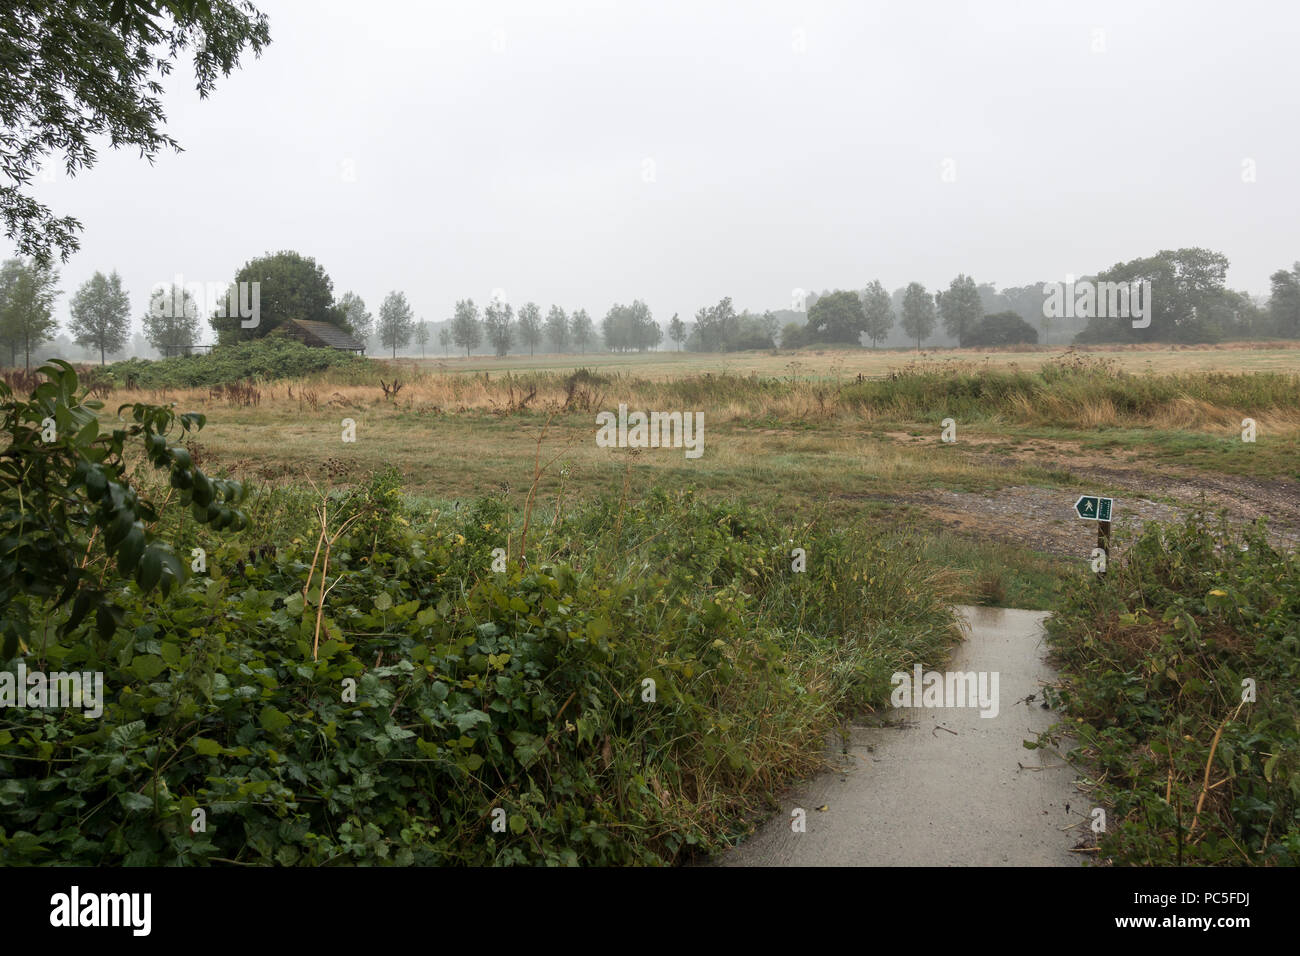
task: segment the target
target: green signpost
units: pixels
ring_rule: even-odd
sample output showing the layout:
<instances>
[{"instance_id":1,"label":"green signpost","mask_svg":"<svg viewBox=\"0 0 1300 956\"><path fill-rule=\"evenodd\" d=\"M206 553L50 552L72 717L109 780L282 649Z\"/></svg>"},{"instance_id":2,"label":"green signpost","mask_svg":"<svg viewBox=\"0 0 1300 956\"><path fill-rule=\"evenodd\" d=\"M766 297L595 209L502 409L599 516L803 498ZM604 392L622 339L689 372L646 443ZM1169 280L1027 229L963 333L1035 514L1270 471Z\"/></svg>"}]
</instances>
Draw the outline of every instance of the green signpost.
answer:
<instances>
[{"instance_id":1,"label":"green signpost","mask_svg":"<svg viewBox=\"0 0 1300 956\"><path fill-rule=\"evenodd\" d=\"M1113 498L1093 496L1080 496L1074 506L1078 517L1082 519L1109 522L1111 518L1113 503Z\"/></svg>"},{"instance_id":2,"label":"green signpost","mask_svg":"<svg viewBox=\"0 0 1300 956\"><path fill-rule=\"evenodd\" d=\"M1097 548L1100 552L1100 564L1094 567L1100 577L1104 577L1106 564L1109 559L1109 540L1113 507L1113 498L1095 496L1080 496L1075 503L1074 507L1079 519L1098 521ZM1095 551L1093 557L1098 557Z\"/></svg>"}]
</instances>

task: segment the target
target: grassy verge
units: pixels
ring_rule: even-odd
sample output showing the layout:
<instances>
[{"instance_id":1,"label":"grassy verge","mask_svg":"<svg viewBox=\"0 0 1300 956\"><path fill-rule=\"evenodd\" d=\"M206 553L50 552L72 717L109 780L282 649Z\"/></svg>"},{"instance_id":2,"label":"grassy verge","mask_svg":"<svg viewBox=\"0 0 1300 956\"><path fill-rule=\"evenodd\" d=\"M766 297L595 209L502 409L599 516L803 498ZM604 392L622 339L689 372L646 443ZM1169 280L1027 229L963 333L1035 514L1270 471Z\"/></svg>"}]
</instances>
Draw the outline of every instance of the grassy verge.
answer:
<instances>
[{"instance_id":1,"label":"grassy verge","mask_svg":"<svg viewBox=\"0 0 1300 956\"><path fill-rule=\"evenodd\" d=\"M1259 528L1238 532L1196 516L1180 527L1149 526L1103 582L1076 583L1049 623L1050 642L1063 670L1061 685L1048 696L1068 717L1067 725L1050 731L1038 743L1050 746L1065 731L1081 741L1076 753L1092 780L1092 800L1109 808L1109 824L1099 843L1101 858L1125 865L1300 865L1300 556L1273 551Z\"/></svg>"},{"instance_id":2,"label":"grassy verge","mask_svg":"<svg viewBox=\"0 0 1300 956\"><path fill-rule=\"evenodd\" d=\"M992 541L938 532L920 537L921 553L927 562L952 570L960 575L960 603L1036 610L1050 610L1060 600L1072 579L1080 576L1079 563Z\"/></svg>"}]
</instances>

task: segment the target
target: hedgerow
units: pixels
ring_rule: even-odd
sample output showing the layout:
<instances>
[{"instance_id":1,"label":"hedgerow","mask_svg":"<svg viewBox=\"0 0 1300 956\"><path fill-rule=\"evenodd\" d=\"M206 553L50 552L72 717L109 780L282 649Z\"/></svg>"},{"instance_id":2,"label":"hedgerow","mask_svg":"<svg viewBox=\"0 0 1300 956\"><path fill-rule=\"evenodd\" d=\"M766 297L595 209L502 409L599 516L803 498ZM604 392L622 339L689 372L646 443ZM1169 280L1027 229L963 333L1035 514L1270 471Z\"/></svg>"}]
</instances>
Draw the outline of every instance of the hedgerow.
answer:
<instances>
[{"instance_id":1,"label":"hedgerow","mask_svg":"<svg viewBox=\"0 0 1300 956\"><path fill-rule=\"evenodd\" d=\"M329 372L332 380L370 383L375 367L370 360L352 353L323 348L313 348L291 339L273 336L217 347L210 352L152 360L136 358L110 364L103 369L117 386L148 389L208 387L249 380L264 381L302 378Z\"/></svg>"}]
</instances>

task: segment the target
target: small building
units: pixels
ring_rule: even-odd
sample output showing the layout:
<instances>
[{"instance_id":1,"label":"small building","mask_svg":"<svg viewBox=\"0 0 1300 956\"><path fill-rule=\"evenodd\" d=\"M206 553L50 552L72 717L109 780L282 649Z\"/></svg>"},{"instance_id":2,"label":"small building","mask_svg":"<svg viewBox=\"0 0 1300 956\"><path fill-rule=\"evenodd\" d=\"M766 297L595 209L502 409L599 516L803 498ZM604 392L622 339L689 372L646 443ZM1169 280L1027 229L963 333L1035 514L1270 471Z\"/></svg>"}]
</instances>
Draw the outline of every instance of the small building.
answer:
<instances>
[{"instance_id":1,"label":"small building","mask_svg":"<svg viewBox=\"0 0 1300 956\"><path fill-rule=\"evenodd\" d=\"M342 328L326 322L298 319L289 319L284 321L275 329L275 333L290 337L311 347L326 348L364 354L366 345Z\"/></svg>"}]
</instances>

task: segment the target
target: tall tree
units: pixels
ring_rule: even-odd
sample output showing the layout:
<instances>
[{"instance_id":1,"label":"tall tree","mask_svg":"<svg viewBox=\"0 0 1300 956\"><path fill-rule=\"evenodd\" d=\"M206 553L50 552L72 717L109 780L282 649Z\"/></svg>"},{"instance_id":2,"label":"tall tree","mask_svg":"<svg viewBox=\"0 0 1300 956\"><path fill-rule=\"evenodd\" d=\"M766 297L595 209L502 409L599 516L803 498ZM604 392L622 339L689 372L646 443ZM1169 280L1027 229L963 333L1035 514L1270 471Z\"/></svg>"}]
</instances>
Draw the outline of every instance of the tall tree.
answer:
<instances>
[{"instance_id":1,"label":"tall tree","mask_svg":"<svg viewBox=\"0 0 1300 956\"><path fill-rule=\"evenodd\" d=\"M861 334L866 330L866 318L861 300L855 292L839 290L822 296L809 308L807 330L814 341L833 343L859 344Z\"/></svg>"},{"instance_id":2,"label":"tall tree","mask_svg":"<svg viewBox=\"0 0 1300 956\"><path fill-rule=\"evenodd\" d=\"M585 349L588 344L593 341L595 333L594 324L585 309L579 309L573 315L570 329L570 333L575 343L580 346L581 352L585 354Z\"/></svg>"},{"instance_id":3,"label":"tall tree","mask_svg":"<svg viewBox=\"0 0 1300 956\"><path fill-rule=\"evenodd\" d=\"M737 330L738 318L730 297L723 297L716 306L702 308L697 311L694 325L699 351L710 352L726 351Z\"/></svg>"},{"instance_id":4,"label":"tall tree","mask_svg":"<svg viewBox=\"0 0 1300 956\"><path fill-rule=\"evenodd\" d=\"M487 338L499 358L507 355L513 343L514 326L512 309L508 302L501 300L492 300L484 311L483 323Z\"/></svg>"},{"instance_id":5,"label":"tall tree","mask_svg":"<svg viewBox=\"0 0 1300 956\"><path fill-rule=\"evenodd\" d=\"M686 327L679 317L677 313L674 313L668 327L668 333L671 340L677 343L680 352L687 335Z\"/></svg>"},{"instance_id":6,"label":"tall tree","mask_svg":"<svg viewBox=\"0 0 1300 956\"><path fill-rule=\"evenodd\" d=\"M865 320L865 331L875 348L880 340L885 338L895 322L895 318L890 295L879 280L874 280L865 289L862 297Z\"/></svg>"},{"instance_id":7,"label":"tall tree","mask_svg":"<svg viewBox=\"0 0 1300 956\"><path fill-rule=\"evenodd\" d=\"M344 315L334 301L332 281L322 266L312 259L289 249L248 261L238 272L230 289L209 321L222 344L265 336L287 319L299 319L326 322L343 327L345 323ZM242 299L252 306L255 292L257 308L256 324L245 327L245 322L255 321L238 314Z\"/></svg>"},{"instance_id":8,"label":"tall tree","mask_svg":"<svg viewBox=\"0 0 1300 956\"><path fill-rule=\"evenodd\" d=\"M179 286L169 286L160 290L151 298L150 307L142 319L144 335L148 343L165 358L197 343L199 331L200 307L191 294Z\"/></svg>"},{"instance_id":9,"label":"tall tree","mask_svg":"<svg viewBox=\"0 0 1300 956\"><path fill-rule=\"evenodd\" d=\"M1277 334L1290 338L1300 338L1300 262L1297 262L1290 271L1283 269L1276 272L1270 277L1271 293L1268 305L1269 317Z\"/></svg>"},{"instance_id":10,"label":"tall tree","mask_svg":"<svg viewBox=\"0 0 1300 956\"><path fill-rule=\"evenodd\" d=\"M565 310L558 306L554 305L550 308L546 321L546 334L555 347L557 352L563 352L568 343L569 335L569 321Z\"/></svg>"},{"instance_id":11,"label":"tall tree","mask_svg":"<svg viewBox=\"0 0 1300 956\"><path fill-rule=\"evenodd\" d=\"M478 310L472 299L457 301L451 325L451 334L453 342L459 347L465 348L468 359L472 349L479 346L482 336L482 327L479 319Z\"/></svg>"},{"instance_id":12,"label":"tall tree","mask_svg":"<svg viewBox=\"0 0 1300 956\"><path fill-rule=\"evenodd\" d=\"M69 176L93 166L101 140L116 148L130 147L152 162L163 147L180 152L180 145L162 130L165 124L160 83L183 50L194 50L193 67L200 99L214 90L218 76L230 76L247 47L257 56L271 42L267 20L250 2L214 0L87 0L52 3L47 0L6 0L0 20L0 115L6 135L0 137L0 166L8 174L9 184L0 188L0 217L20 253L48 266L56 250L64 261L79 247L80 222L72 217L56 217L52 210L27 194L26 188L47 157L62 153L62 164Z\"/></svg>"},{"instance_id":13,"label":"tall tree","mask_svg":"<svg viewBox=\"0 0 1300 956\"><path fill-rule=\"evenodd\" d=\"M615 351L625 351L634 348L633 316L630 307L615 302L609 309L601 324L602 337L606 348Z\"/></svg>"},{"instance_id":14,"label":"tall tree","mask_svg":"<svg viewBox=\"0 0 1300 956\"><path fill-rule=\"evenodd\" d=\"M430 336L430 328L428 323L424 321L420 321L415 325L414 335L416 342L420 347L422 360L425 356L425 346L429 340Z\"/></svg>"},{"instance_id":15,"label":"tall tree","mask_svg":"<svg viewBox=\"0 0 1300 956\"><path fill-rule=\"evenodd\" d=\"M380 308L377 330L383 346L391 348L395 360L397 347L408 345L414 326L413 313L403 292L392 291L384 299Z\"/></svg>"},{"instance_id":16,"label":"tall tree","mask_svg":"<svg viewBox=\"0 0 1300 956\"><path fill-rule=\"evenodd\" d=\"M978 283L977 288L977 293L980 299L982 316L986 316L1013 310L1009 299L1003 292L999 292L995 284L989 283Z\"/></svg>"},{"instance_id":17,"label":"tall tree","mask_svg":"<svg viewBox=\"0 0 1300 956\"><path fill-rule=\"evenodd\" d=\"M518 315L517 326L521 340L530 348L530 355L534 354L536 345L541 341L543 333L540 307L535 303L529 302L520 308Z\"/></svg>"},{"instance_id":18,"label":"tall tree","mask_svg":"<svg viewBox=\"0 0 1300 956\"><path fill-rule=\"evenodd\" d=\"M108 277L98 271L77 290L70 302L71 321L69 329L78 345L99 351L102 365L106 364L106 354L118 352L126 345L130 335L130 311L129 298L122 285L120 274L115 269Z\"/></svg>"},{"instance_id":19,"label":"tall tree","mask_svg":"<svg viewBox=\"0 0 1300 956\"><path fill-rule=\"evenodd\" d=\"M149 358L157 354L155 349L151 346L146 336L141 332L138 331L133 334L130 346L130 357ZM197 316L197 310L195 314Z\"/></svg>"},{"instance_id":20,"label":"tall tree","mask_svg":"<svg viewBox=\"0 0 1300 956\"><path fill-rule=\"evenodd\" d=\"M635 346L638 350L643 351L655 348L662 342L664 335L663 329L653 318L651 311L646 303L639 299L634 301L631 307Z\"/></svg>"},{"instance_id":21,"label":"tall tree","mask_svg":"<svg viewBox=\"0 0 1300 956\"><path fill-rule=\"evenodd\" d=\"M1049 314L1049 310L1044 307L1046 299L1043 289L1046 283L1035 283L1027 285L1006 288L999 294L1008 304L1008 308L1029 324L1040 326L1044 332L1044 344L1050 344L1050 332L1053 326L1053 319Z\"/></svg>"},{"instance_id":22,"label":"tall tree","mask_svg":"<svg viewBox=\"0 0 1300 956\"><path fill-rule=\"evenodd\" d=\"M266 336L287 319L305 319L342 327L346 321L334 300L334 282L316 260L289 249L249 260L239 270L213 316L208 320L222 344ZM241 317L239 311L243 304L256 308L257 316Z\"/></svg>"},{"instance_id":23,"label":"tall tree","mask_svg":"<svg viewBox=\"0 0 1300 956\"><path fill-rule=\"evenodd\" d=\"M1199 247L1159 251L1156 255L1115 265L1096 276L1097 282L1117 282L1127 286L1149 280L1152 301L1147 304L1149 325L1135 329L1131 316L1102 316L1099 304L1094 305L1087 327L1075 339L1079 342L1115 341L1155 341L1210 342L1219 340L1225 332L1225 324L1231 317L1237 295L1227 290L1225 282L1229 261L1223 254Z\"/></svg>"},{"instance_id":24,"label":"tall tree","mask_svg":"<svg viewBox=\"0 0 1300 956\"><path fill-rule=\"evenodd\" d=\"M32 351L54 336L57 326L53 311L54 301L60 293L57 288L58 274L57 270L36 260L28 262L12 259L4 265L4 276L0 284L6 286L2 313L0 313L0 340L9 345L11 354L11 364L15 364L18 351L24 355L26 369L30 372Z\"/></svg>"},{"instance_id":25,"label":"tall tree","mask_svg":"<svg viewBox=\"0 0 1300 956\"><path fill-rule=\"evenodd\" d=\"M438 338L439 343L444 349L445 355L449 357L449 351L452 341L452 337L450 329L446 325L439 330Z\"/></svg>"},{"instance_id":26,"label":"tall tree","mask_svg":"<svg viewBox=\"0 0 1300 956\"><path fill-rule=\"evenodd\" d=\"M17 329L8 327L8 318L11 300L16 291L19 279L27 265L21 259L8 259L0 267L0 346L9 351L9 365L16 365L16 357L22 341L17 334Z\"/></svg>"},{"instance_id":27,"label":"tall tree","mask_svg":"<svg viewBox=\"0 0 1300 956\"><path fill-rule=\"evenodd\" d=\"M934 300L921 283L913 282L906 287L903 299L901 325L909 336L916 339L918 352L921 347L921 342L932 334L936 321Z\"/></svg>"},{"instance_id":28,"label":"tall tree","mask_svg":"<svg viewBox=\"0 0 1300 956\"><path fill-rule=\"evenodd\" d=\"M984 311L977 285L972 278L960 273L950 284L949 289L942 295L939 306L945 331L958 340L959 345L964 345L970 333L982 319Z\"/></svg>"},{"instance_id":29,"label":"tall tree","mask_svg":"<svg viewBox=\"0 0 1300 956\"><path fill-rule=\"evenodd\" d=\"M357 338L363 341L370 338L374 334L373 315L367 310L363 299L355 293L348 291L338 300L337 307L344 323Z\"/></svg>"}]
</instances>

